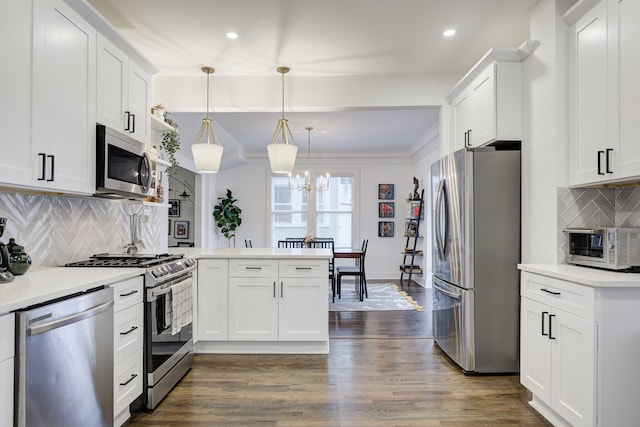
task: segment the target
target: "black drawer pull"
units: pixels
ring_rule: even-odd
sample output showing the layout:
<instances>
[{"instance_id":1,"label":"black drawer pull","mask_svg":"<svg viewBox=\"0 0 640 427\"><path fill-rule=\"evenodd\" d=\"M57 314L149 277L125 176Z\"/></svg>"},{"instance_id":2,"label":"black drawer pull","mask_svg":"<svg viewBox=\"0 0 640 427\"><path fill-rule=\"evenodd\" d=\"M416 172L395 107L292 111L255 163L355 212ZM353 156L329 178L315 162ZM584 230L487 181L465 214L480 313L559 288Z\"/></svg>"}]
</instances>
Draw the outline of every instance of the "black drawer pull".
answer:
<instances>
[{"instance_id":1,"label":"black drawer pull","mask_svg":"<svg viewBox=\"0 0 640 427\"><path fill-rule=\"evenodd\" d=\"M262 267L256 267L248 266L244 268L247 270L262 270Z\"/></svg>"},{"instance_id":2,"label":"black drawer pull","mask_svg":"<svg viewBox=\"0 0 640 427\"><path fill-rule=\"evenodd\" d=\"M312 270L312 267L296 267L296 270L304 270L309 271L307 270Z\"/></svg>"},{"instance_id":3,"label":"black drawer pull","mask_svg":"<svg viewBox=\"0 0 640 427\"><path fill-rule=\"evenodd\" d=\"M541 291L554 295L561 295L561 292L553 291L549 290L545 288L541 288Z\"/></svg>"},{"instance_id":4,"label":"black drawer pull","mask_svg":"<svg viewBox=\"0 0 640 427\"><path fill-rule=\"evenodd\" d=\"M132 291L122 294L120 294L120 297L126 297L137 293L139 291L137 290L132 290Z\"/></svg>"},{"instance_id":5,"label":"black drawer pull","mask_svg":"<svg viewBox=\"0 0 640 427\"><path fill-rule=\"evenodd\" d=\"M137 374L131 374L131 376L126 382L118 384L121 386L125 386L127 385L136 378L137 378Z\"/></svg>"},{"instance_id":6,"label":"black drawer pull","mask_svg":"<svg viewBox=\"0 0 640 427\"><path fill-rule=\"evenodd\" d=\"M136 326L132 326L131 329L125 332L120 332L120 335L127 335L138 329L138 327Z\"/></svg>"}]
</instances>

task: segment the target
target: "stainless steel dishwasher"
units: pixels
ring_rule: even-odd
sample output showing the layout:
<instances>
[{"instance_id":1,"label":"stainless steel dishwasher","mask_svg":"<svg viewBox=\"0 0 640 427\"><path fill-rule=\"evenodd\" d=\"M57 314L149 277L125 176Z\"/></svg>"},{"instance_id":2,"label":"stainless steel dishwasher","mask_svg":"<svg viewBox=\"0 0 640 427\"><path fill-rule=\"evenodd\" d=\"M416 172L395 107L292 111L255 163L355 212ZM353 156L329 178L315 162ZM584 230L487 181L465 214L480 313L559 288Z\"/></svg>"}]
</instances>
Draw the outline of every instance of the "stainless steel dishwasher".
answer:
<instances>
[{"instance_id":1,"label":"stainless steel dishwasher","mask_svg":"<svg viewBox=\"0 0 640 427\"><path fill-rule=\"evenodd\" d=\"M17 335L16 370L17 396L15 406L16 423L19 427L34 426L78 427L83 426L112 426L114 417L113 403L113 288L106 288L73 296L26 309L17 313Z\"/></svg>"}]
</instances>

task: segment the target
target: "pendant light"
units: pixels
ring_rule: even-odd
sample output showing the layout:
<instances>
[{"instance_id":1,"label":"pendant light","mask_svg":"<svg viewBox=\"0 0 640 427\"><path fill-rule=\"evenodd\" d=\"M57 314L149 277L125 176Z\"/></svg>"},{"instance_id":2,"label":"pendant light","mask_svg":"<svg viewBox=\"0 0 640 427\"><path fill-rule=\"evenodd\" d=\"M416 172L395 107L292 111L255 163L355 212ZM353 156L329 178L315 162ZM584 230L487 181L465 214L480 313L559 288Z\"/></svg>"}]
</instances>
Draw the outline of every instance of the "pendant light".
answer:
<instances>
[{"instance_id":1,"label":"pendant light","mask_svg":"<svg viewBox=\"0 0 640 427\"><path fill-rule=\"evenodd\" d=\"M282 76L282 118L278 119L276 129L270 143L267 148L272 173L289 173L293 170L298 149L290 130L287 119L284 116L284 75L291 70L287 67L278 67L277 70Z\"/></svg>"},{"instance_id":2,"label":"pendant light","mask_svg":"<svg viewBox=\"0 0 640 427\"><path fill-rule=\"evenodd\" d=\"M321 192L322 191L327 191L329 188L329 180L330 176L328 172L325 176L320 175L320 182L318 186L312 185L311 180L310 151L310 134L314 127L308 127L304 128L308 131L308 139L307 168L305 172L304 183L301 184L299 174L296 178L296 183L292 185L291 177L291 173L289 173L289 182L288 182L290 190L307 190L308 192L315 191Z\"/></svg>"},{"instance_id":3,"label":"pendant light","mask_svg":"<svg viewBox=\"0 0 640 427\"><path fill-rule=\"evenodd\" d=\"M214 129L213 119L209 118L209 85L210 75L214 73L214 68L204 66L200 69L207 74L206 105L206 117L202 120L202 124L195 143L191 146L196 170L201 173L217 173L219 169L223 152L223 148L219 141ZM202 142L203 135L206 135L206 141Z\"/></svg>"}]
</instances>

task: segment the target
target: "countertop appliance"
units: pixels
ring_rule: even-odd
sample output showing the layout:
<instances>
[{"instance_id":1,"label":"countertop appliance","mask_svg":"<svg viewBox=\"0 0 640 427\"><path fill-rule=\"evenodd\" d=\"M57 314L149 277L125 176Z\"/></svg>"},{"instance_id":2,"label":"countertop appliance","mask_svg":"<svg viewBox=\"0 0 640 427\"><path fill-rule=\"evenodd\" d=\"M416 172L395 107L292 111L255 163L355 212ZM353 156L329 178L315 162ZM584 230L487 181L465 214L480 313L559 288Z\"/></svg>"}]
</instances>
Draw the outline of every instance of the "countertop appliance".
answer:
<instances>
[{"instance_id":1,"label":"countertop appliance","mask_svg":"<svg viewBox=\"0 0 640 427\"><path fill-rule=\"evenodd\" d=\"M14 276L8 269L10 258L8 247L4 243L0 242L0 283L5 283L10 282L14 280ZM0 237L2 237L4 230L6 226L7 218L0 218Z\"/></svg>"},{"instance_id":2,"label":"countertop appliance","mask_svg":"<svg viewBox=\"0 0 640 427\"><path fill-rule=\"evenodd\" d=\"M115 198L126 197L141 198L156 196L156 172L157 154L156 150L122 133L97 123L96 128L96 196Z\"/></svg>"},{"instance_id":3,"label":"countertop appliance","mask_svg":"<svg viewBox=\"0 0 640 427\"><path fill-rule=\"evenodd\" d=\"M613 270L626 271L637 271L640 267L640 228L620 228L612 227L610 228L568 228L564 230L567 240L567 255L566 259L568 263Z\"/></svg>"},{"instance_id":4,"label":"countertop appliance","mask_svg":"<svg viewBox=\"0 0 640 427\"><path fill-rule=\"evenodd\" d=\"M113 386L113 288L104 288L91 292L78 294L69 298L29 308L17 313L16 389L17 393L15 406L16 426L42 426L46 425L71 427L94 426L113 426L114 397Z\"/></svg>"},{"instance_id":5,"label":"countertop appliance","mask_svg":"<svg viewBox=\"0 0 640 427\"><path fill-rule=\"evenodd\" d=\"M467 373L506 373L519 371L519 273L516 266L520 260L520 150L511 144L504 147L492 147L458 150L431 165L434 213L433 228L434 245L433 252L433 320L434 340L443 351Z\"/></svg>"},{"instance_id":6,"label":"countertop appliance","mask_svg":"<svg viewBox=\"0 0 640 427\"><path fill-rule=\"evenodd\" d=\"M166 395L192 367L193 359L193 332L191 319L178 325L173 323L174 293L179 289L190 289L196 264L195 259L186 257L182 254L111 254L105 253L94 255L87 260L65 264L70 267L136 267L145 268L144 323L144 392L141 403L148 409L154 409ZM191 293L189 291L182 303L192 307Z\"/></svg>"}]
</instances>

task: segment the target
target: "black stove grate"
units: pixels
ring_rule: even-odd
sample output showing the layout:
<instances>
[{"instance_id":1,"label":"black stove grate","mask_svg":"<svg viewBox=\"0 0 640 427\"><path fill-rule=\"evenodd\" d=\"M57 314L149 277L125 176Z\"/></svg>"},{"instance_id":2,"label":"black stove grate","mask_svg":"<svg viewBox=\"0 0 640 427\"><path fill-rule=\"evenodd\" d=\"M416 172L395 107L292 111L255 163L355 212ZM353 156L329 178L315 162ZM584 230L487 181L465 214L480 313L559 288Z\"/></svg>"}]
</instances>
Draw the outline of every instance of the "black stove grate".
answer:
<instances>
[{"instance_id":1,"label":"black stove grate","mask_svg":"<svg viewBox=\"0 0 640 427\"><path fill-rule=\"evenodd\" d=\"M93 256L86 260L74 262L65 264L66 267L127 267L134 268L136 267L147 268L167 263L184 257L184 254L144 254L138 255L116 254L98 254Z\"/></svg>"}]
</instances>

